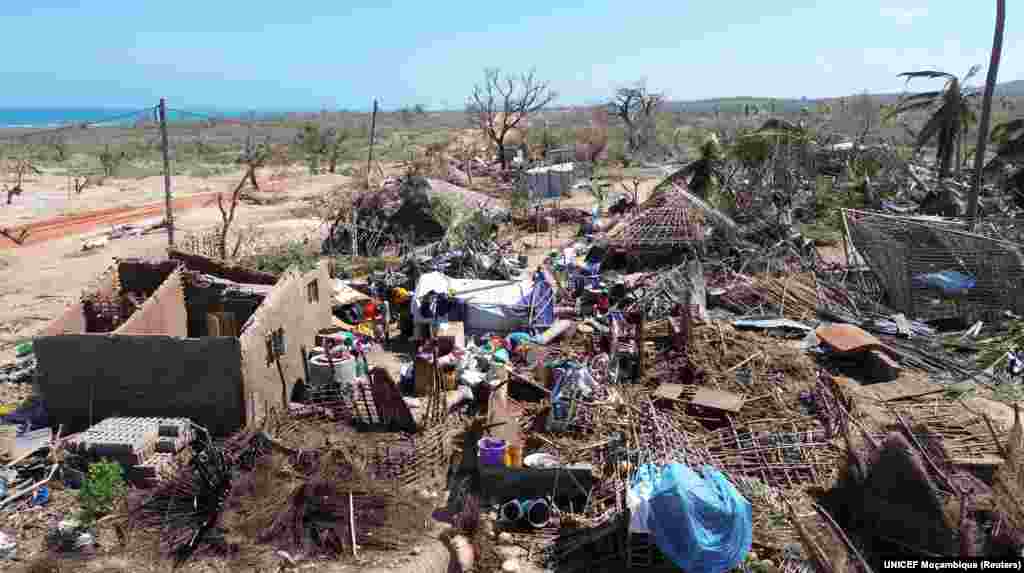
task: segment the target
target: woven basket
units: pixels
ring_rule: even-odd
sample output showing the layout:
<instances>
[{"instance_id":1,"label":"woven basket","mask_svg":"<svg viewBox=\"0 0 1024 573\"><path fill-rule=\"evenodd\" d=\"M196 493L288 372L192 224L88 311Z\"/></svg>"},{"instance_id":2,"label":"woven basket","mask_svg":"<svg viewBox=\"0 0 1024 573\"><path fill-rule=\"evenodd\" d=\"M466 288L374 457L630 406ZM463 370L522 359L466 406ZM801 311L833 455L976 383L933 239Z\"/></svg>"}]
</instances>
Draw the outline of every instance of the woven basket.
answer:
<instances>
[{"instance_id":1,"label":"woven basket","mask_svg":"<svg viewBox=\"0 0 1024 573\"><path fill-rule=\"evenodd\" d=\"M416 434L396 433L378 434L380 437L372 452L372 473L377 479L394 480L402 487L414 487L421 486L433 480L445 478L454 448L453 440L462 429L463 419L454 415L443 422Z\"/></svg>"}]
</instances>

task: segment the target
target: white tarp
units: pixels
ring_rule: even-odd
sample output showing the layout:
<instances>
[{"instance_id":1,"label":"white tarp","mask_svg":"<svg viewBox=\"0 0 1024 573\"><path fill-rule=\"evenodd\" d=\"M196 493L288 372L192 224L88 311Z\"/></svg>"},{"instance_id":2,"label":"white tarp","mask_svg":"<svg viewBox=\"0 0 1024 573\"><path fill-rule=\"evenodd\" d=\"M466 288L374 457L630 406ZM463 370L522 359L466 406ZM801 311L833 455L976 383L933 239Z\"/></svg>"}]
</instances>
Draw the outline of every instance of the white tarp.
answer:
<instances>
[{"instance_id":1,"label":"white tarp","mask_svg":"<svg viewBox=\"0 0 1024 573\"><path fill-rule=\"evenodd\" d=\"M416 323L430 323L431 319L423 317L420 312L420 307L423 297L430 292L446 293L454 291L456 299L465 305L464 327L468 331L478 331L501 332L518 330L526 327L529 317L529 309L521 304L533 288L533 280L504 281L453 279L437 271L420 276L413 297L413 316Z\"/></svg>"}]
</instances>

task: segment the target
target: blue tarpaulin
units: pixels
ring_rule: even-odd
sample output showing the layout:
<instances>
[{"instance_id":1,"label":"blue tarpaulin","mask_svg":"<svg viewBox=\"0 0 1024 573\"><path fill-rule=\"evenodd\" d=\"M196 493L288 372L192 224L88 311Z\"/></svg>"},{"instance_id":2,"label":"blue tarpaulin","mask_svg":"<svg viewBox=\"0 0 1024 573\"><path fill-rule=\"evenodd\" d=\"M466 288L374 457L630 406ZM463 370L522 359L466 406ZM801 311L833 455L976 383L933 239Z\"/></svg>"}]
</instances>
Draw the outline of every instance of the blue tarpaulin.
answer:
<instances>
[{"instance_id":1,"label":"blue tarpaulin","mask_svg":"<svg viewBox=\"0 0 1024 573\"><path fill-rule=\"evenodd\" d=\"M752 546L752 509L750 504L736 489L721 472L705 465L699 474L684 464L672 463L660 469L650 500L647 526L655 538L658 548L680 568L691 573L724 573L742 563Z\"/></svg>"}]
</instances>

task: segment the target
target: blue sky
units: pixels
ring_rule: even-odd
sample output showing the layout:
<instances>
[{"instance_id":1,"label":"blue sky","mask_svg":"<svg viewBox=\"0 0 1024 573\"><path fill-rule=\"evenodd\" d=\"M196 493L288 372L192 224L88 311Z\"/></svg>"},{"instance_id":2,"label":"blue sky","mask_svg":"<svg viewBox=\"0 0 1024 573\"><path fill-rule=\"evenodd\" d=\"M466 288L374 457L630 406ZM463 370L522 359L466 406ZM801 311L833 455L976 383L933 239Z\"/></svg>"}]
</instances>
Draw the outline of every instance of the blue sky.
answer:
<instances>
[{"instance_id":1,"label":"blue sky","mask_svg":"<svg viewBox=\"0 0 1024 573\"><path fill-rule=\"evenodd\" d=\"M559 104L598 103L617 87L644 77L648 85L680 100L739 95L810 98L845 95L862 91L899 91L903 85L896 73L934 67L962 75L972 64L987 65L995 15L994 1L914 0L683 0L637 2L534 0L507 2L424 1L380 2L314 0L285 2L219 0L160 2L148 0L13 0L0 2L4 53L0 107L81 107L149 105L164 95L174 107L243 109L364 109L375 96L388 108L414 104L460 106L486 66L517 72L532 67L560 93ZM1024 24L1011 5L999 81L1024 79L1024 45L1015 29Z\"/></svg>"}]
</instances>

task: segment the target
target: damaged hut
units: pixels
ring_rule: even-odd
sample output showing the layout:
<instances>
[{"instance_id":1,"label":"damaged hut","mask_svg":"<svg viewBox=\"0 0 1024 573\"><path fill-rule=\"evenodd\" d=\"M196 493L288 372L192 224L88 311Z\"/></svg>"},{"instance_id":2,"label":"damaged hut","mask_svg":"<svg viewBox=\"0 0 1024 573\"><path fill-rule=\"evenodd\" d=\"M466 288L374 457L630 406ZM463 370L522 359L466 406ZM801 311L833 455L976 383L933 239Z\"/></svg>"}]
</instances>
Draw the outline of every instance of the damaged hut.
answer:
<instances>
[{"instance_id":1,"label":"damaged hut","mask_svg":"<svg viewBox=\"0 0 1024 573\"><path fill-rule=\"evenodd\" d=\"M228 266L198 256L172 253L171 258L162 261L118 260L101 278L98 285L48 326L34 341L40 383L52 421L62 423L66 431L78 431L104 418L121 416L188 417L220 435L263 417L269 408L285 407L294 387L303 377L302 346L312 347L317 331L331 326L330 282L325 264L307 273L291 270L279 278Z\"/></svg>"}]
</instances>

